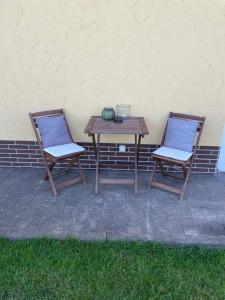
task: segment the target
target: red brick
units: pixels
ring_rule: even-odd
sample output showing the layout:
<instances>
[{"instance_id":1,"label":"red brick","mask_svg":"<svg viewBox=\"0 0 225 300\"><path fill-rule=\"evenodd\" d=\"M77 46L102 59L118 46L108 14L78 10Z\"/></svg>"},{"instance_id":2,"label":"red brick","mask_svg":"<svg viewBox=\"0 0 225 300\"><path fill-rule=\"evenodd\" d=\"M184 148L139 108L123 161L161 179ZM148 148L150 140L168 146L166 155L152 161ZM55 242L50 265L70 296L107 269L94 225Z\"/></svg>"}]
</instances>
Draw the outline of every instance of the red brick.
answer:
<instances>
[{"instance_id":1,"label":"red brick","mask_svg":"<svg viewBox=\"0 0 225 300\"><path fill-rule=\"evenodd\" d=\"M10 147L7 145L1 145L0 143L0 149L8 149Z\"/></svg>"},{"instance_id":2,"label":"red brick","mask_svg":"<svg viewBox=\"0 0 225 300\"><path fill-rule=\"evenodd\" d=\"M15 144L19 144L32 145L36 145L36 142L34 141L15 141Z\"/></svg>"},{"instance_id":3,"label":"red brick","mask_svg":"<svg viewBox=\"0 0 225 300\"><path fill-rule=\"evenodd\" d=\"M25 158L18 158L19 163L20 162L24 162L25 164L25 162L32 163L37 162L37 159Z\"/></svg>"},{"instance_id":4,"label":"red brick","mask_svg":"<svg viewBox=\"0 0 225 300\"><path fill-rule=\"evenodd\" d=\"M212 150L211 153L217 155L218 157L219 151L220 150L215 151L217 150Z\"/></svg>"},{"instance_id":5,"label":"red brick","mask_svg":"<svg viewBox=\"0 0 225 300\"><path fill-rule=\"evenodd\" d=\"M9 162L13 162L17 161L17 158L7 157L3 157L5 158L0 158L0 163L1 165L1 161Z\"/></svg>"},{"instance_id":6,"label":"red brick","mask_svg":"<svg viewBox=\"0 0 225 300\"><path fill-rule=\"evenodd\" d=\"M10 162L0 161L0 166L10 166L13 164Z\"/></svg>"},{"instance_id":7,"label":"red brick","mask_svg":"<svg viewBox=\"0 0 225 300\"><path fill-rule=\"evenodd\" d=\"M1 140L0 143L0 145L5 144L9 145L10 144L15 144L15 141L5 140Z\"/></svg>"},{"instance_id":8,"label":"red brick","mask_svg":"<svg viewBox=\"0 0 225 300\"><path fill-rule=\"evenodd\" d=\"M14 144L16 145L9 145L9 149L28 149L28 145L18 145Z\"/></svg>"},{"instance_id":9,"label":"red brick","mask_svg":"<svg viewBox=\"0 0 225 300\"><path fill-rule=\"evenodd\" d=\"M12 163L12 166L15 167L30 167L33 165L30 163L22 163L18 162L16 163Z\"/></svg>"},{"instance_id":10,"label":"red brick","mask_svg":"<svg viewBox=\"0 0 225 300\"><path fill-rule=\"evenodd\" d=\"M109 157L109 160L122 161L128 161L128 157L122 157L116 156L118 157Z\"/></svg>"},{"instance_id":11,"label":"red brick","mask_svg":"<svg viewBox=\"0 0 225 300\"><path fill-rule=\"evenodd\" d=\"M217 155L213 154L209 155L210 154L206 155L202 154L197 154L196 157L198 159L217 159Z\"/></svg>"},{"instance_id":12,"label":"red brick","mask_svg":"<svg viewBox=\"0 0 225 300\"><path fill-rule=\"evenodd\" d=\"M110 156L115 156L115 152L110 151L108 152L104 151L100 151L99 153L100 155L104 155L107 156L105 155Z\"/></svg>"},{"instance_id":13,"label":"red brick","mask_svg":"<svg viewBox=\"0 0 225 300\"><path fill-rule=\"evenodd\" d=\"M4 153L6 154L0 153L0 158L3 157L1 158L5 157L3 158L7 157L10 157L10 154Z\"/></svg>"},{"instance_id":14,"label":"red brick","mask_svg":"<svg viewBox=\"0 0 225 300\"><path fill-rule=\"evenodd\" d=\"M0 154L3 153L16 153L16 150L11 149L13 150L5 149L0 149Z\"/></svg>"},{"instance_id":15,"label":"red brick","mask_svg":"<svg viewBox=\"0 0 225 300\"><path fill-rule=\"evenodd\" d=\"M37 151L36 150L32 150L25 149L21 150L18 150L14 152L21 153L26 153L28 154L35 153L36 155ZM12 152L12 150L9 151Z\"/></svg>"},{"instance_id":16,"label":"red brick","mask_svg":"<svg viewBox=\"0 0 225 300\"><path fill-rule=\"evenodd\" d=\"M42 156L37 154L30 154L29 157L32 158L42 159ZM26 156L27 158L27 155L23 154L22 154L19 156L23 155L24 158Z\"/></svg>"},{"instance_id":17,"label":"red brick","mask_svg":"<svg viewBox=\"0 0 225 300\"><path fill-rule=\"evenodd\" d=\"M195 158L194 163L205 163L203 164L208 163L210 162L209 159L196 159Z\"/></svg>"},{"instance_id":18,"label":"red brick","mask_svg":"<svg viewBox=\"0 0 225 300\"><path fill-rule=\"evenodd\" d=\"M30 149L33 149L40 150L40 147L37 145L28 145L29 150Z\"/></svg>"},{"instance_id":19,"label":"red brick","mask_svg":"<svg viewBox=\"0 0 225 300\"><path fill-rule=\"evenodd\" d=\"M114 152L119 151L119 147L109 147L109 151L113 151Z\"/></svg>"}]
</instances>

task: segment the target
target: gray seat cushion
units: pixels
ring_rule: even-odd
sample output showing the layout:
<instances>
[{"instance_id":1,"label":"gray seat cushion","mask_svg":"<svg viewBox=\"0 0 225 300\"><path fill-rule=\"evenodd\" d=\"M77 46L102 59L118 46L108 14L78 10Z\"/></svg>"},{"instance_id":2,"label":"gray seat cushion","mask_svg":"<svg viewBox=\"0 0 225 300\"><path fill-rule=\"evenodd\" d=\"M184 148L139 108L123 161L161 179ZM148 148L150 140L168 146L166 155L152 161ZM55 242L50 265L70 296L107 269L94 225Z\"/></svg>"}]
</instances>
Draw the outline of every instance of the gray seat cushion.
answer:
<instances>
[{"instance_id":1,"label":"gray seat cushion","mask_svg":"<svg viewBox=\"0 0 225 300\"><path fill-rule=\"evenodd\" d=\"M53 146L45 148L44 147L44 151L55 157L59 157L82 152L86 150L81 146L74 143L68 143L70 144L65 144L61 145Z\"/></svg>"},{"instance_id":2,"label":"gray seat cushion","mask_svg":"<svg viewBox=\"0 0 225 300\"><path fill-rule=\"evenodd\" d=\"M163 157L170 158L175 160L186 161L192 156L193 152L188 152L181 150L173 148L169 148L169 147L162 146L153 152L153 155L155 155Z\"/></svg>"},{"instance_id":3,"label":"gray seat cushion","mask_svg":"<svg viewBox=\"0 0 225 300\"><path fill-rule=\"evenodd\" d=\"M169 118L168 121L165 139L164 144L164 146L177 149L188 152L192 152L193 145L195 141L196 134L198 126L198 121L196 120L190 120L175 118Z\"/></svg>"},{"instance_id":4,"label":"gray seat cushion","mask_svg":"<svg viewBox=\"0 0 225 300\"><path fill-rule=\"evenodd\" d=\"M37 123L39 130L42 142L44 148L58 145L67 144L71 143L72 141L68 131L68 129L63 115L61 116L41 117L37 119Z\"/></svg>"}]
</instances>

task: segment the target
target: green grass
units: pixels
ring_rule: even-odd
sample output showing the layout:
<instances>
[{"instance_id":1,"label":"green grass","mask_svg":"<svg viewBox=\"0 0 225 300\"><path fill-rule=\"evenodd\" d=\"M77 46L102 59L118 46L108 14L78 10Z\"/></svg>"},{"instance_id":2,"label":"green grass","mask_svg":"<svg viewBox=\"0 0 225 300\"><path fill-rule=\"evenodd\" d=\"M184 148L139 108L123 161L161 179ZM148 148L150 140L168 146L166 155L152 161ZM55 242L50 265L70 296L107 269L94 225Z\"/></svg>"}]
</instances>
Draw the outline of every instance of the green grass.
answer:
<instances>
[{"instance_id":1,"label":"green grass","mask_svg":"<svg viewBox=\"0 0 225 300\"><path fill-rule=\"evenodd\" d=\"M189 299L205 299L225 299L225 250L213 250L198 248L175 248L152 243L104 242L82 242L70 239L64 240L41 239L37 240L11 241L4 239L0 239L0 299L124 299Z\"/></svg>"}]
</instances>

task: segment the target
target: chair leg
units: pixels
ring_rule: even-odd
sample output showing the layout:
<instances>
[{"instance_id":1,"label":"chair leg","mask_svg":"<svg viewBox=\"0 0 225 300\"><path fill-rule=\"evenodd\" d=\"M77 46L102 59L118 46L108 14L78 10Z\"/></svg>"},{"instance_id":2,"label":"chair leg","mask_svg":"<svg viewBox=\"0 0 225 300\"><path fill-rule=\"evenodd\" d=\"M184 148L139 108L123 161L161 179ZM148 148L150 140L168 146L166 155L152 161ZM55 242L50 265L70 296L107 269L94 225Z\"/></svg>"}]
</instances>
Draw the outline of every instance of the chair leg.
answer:
<instances>
[{"instance_id":1,"label":"chair leg","mask_svg":"<svg viewBox=\"0 0 225 300\"><path fill-rule=\"evenodd\" d=\"M50 173L51 173L55 165L55 161L54 163L53 161L49 167L49 169ZM48 180L49 178L47 171L44 177L44 180Z\"/></svg>"},{"instance_id":2,"label":"chair leg","mask_svg":"<svg viewBox=\"0 0 225 300\"><path fill-rule=\"evenodd\" d=\"M86 179L84 174L83 169L80 162L79 157L77 160L77 163L79 171L81 177L83 182L86 184Z\"/></svg>"},{"instance_id":3,"label":"chair leg","mask_svg":"<svg viewBox=\"0 0 225 300\"><path fill-rule=\"evenodd\" d=\"M71 169L73 165L76 160L77 159L72 158L70 162L66 168L65 167L65 172L67 172L68 173Z\"/></svg>"},{"instance_id":4,"label":"chair leg","mask_svg":"<svg viewBox=\"0 0 225 300\"><path fill-rule=\"evenodd\" d=\"M57 191L53 180L51 176L50 175L49 181L50 179L50 183L53 191L54 196L57 197L58 196L58 192Z\"/></svg>"},{"instance_id":5,"label":"chair leg","mask_svg":"<svg viewBox=\"0 0 225 300\"><path fill-rule=\"evenodd\" d=\"M43 156L43 162L46 169L46 177L49 179L50 183L53 193L54 196L56 197L58 194L55 184L53 180L51 172L55 164L56 163L52 163L52 164L53 165L49 166L44 155Z\"/></svg>"},{"instance_id":6,"label":"chair leg","mask_svg":"<svg viewBox=\"0 0 225 300\"><path fill-rule=\"evenodd\" d=\"M182 168L184 176L183 180L184 179L185 180L187 175L187 171L186 166L183 165Z\"/></svg>"},{"instance_id":7,"label":"chair leg","mask_svg":"<svg viewBox=\"0 0 225 300\"><path fill-rule=\"evenodd\" d=\"M58 193L56 189L56 187L53 180L51 172L47 164L46 169L47 175L50 182L51 187L54 195L55 197L59 194Z\"/></svg>"},{"instance_id":8,"label":"chair leg","mask_svg":"<svg viewBox=\"0 0 225 300\"><path fill-rule=\"evenodd\" d=\"M159 166L161 170L162 174L164 177L167 176L167 172L166 172L164 167L161 161L159 161Z\"/></svg>"},{"instance_id":9,"label":"chair leg","mask_svg":"<svg viewBox=\"0 0 225 300\"><path fill-rule=\"evenodd\" d=\"M186 189L189 179L191 172L191 166L190 166L185 178L184 184L182 190L180 198L180 200L183 200L184 194L186 190Z\"/></svg>"},{"instance_id":10,"label":"chair leg","mask_svg":"<svg viewBox=\"0 0 225 300\"><path fill-rule=\"evenodd\" d=\"M157 166L157 162L155 160L153 170L149 180L148 189L149 191L150 188L155 175Z\"/></svg>"}]
</instances>

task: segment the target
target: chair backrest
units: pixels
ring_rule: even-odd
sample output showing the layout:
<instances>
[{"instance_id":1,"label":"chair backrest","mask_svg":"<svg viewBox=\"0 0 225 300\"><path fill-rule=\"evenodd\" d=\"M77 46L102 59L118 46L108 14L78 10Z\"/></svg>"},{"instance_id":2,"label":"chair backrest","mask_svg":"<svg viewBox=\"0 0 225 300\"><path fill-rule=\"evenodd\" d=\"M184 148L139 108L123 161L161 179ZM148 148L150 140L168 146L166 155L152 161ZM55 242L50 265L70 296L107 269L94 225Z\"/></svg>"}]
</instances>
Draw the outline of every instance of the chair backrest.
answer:
<instances>
[{"instance_id":1,"label":"chair backrest","mask_svg":"<svg viewBox=\"0 0 225 300\"><path fill-rule=\"evenodd\" d=\"M67 123L63 109L57 109L59 110L54 110L38 112L29 114L30 118L35 134L38 143L41 149L52 146L74 142L69 128Z\"/></svg>"},{"instance_id":2,"label":"chair backrest","mask_svg":"<svg viewBox=\"0 0 225 300\"><path fill-rule=\"evenodd\" d=\"M178 120L178 123L181 127L181 128L178 127L177 131L183 130L182 129L182 126L186 127L184 129L186 136L189 134L193 136L187 139L187 143L189 143L189 145L184 145L184 146L192 148L189 152L193 150L192 149L193 145L194 147L194 152L195 152L200 140L205 121L205 117L203 117L192 115L170 112L166 127L163 136L162 141L162 145L163 145L167 142L168 132L170 125L171 118L173 120L171 121ZM188 127L190 128L187 128L187 124L189 124ZM189 123L188 121L194 121ZM186 151L188 151L184 149L180 149ZM185 141L185 136L184 139Z\"/></svg>"}]
</instances>

